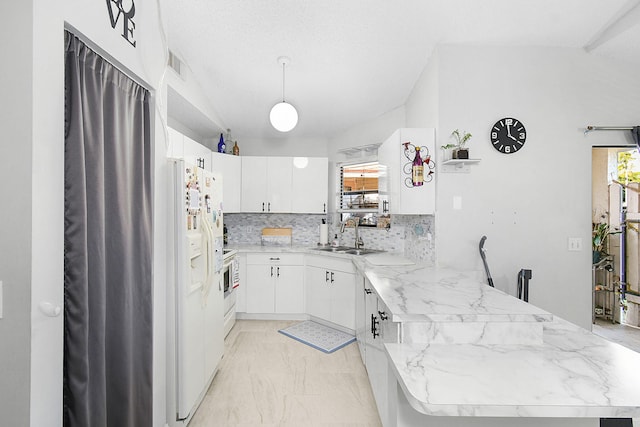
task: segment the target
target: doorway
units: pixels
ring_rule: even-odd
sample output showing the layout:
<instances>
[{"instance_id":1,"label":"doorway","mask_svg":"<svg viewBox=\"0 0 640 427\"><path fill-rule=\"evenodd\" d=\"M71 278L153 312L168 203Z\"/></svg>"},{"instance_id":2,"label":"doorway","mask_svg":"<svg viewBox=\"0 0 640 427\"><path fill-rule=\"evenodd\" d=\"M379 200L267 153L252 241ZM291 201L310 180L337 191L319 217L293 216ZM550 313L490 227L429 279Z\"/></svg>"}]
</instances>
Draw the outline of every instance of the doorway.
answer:
<instances>
[{"instance_id":1,"label":"doorway","mask_svg":"<svg viewBox=\"0 0 640 427\"><path fill-rule=\"evenodd\" d=\"M640 269L639 265L640 245L639 235L640 217L640 156L635 146L621 146L617 147L592 147L592 245L593 257L592 274L593 300L592 309L593 331L617 342L622 335L616 330L628 326L636 328L640 326ZM640 328L636 331L640 336Z\"/></svg>"}]
</instances>

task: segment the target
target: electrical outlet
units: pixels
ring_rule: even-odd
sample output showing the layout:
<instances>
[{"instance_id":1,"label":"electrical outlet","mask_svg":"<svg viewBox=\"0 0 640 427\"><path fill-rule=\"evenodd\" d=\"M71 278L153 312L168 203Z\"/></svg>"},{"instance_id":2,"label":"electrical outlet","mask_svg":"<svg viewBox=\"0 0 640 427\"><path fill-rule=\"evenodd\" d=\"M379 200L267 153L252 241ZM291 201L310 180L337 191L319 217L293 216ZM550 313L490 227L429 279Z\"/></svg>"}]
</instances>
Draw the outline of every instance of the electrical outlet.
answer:
<instances>
[{"instance_id":1,"label":"electrical outlet","mask_svg":"<svg viewBox=\"0 0 640 427\"><path fill-rule=\"evenodd\" d=\"M582 238L575 237L571 237L569 238L568 239L568 251L582 251L583 243Z\"/></svg>"}]
</instances>

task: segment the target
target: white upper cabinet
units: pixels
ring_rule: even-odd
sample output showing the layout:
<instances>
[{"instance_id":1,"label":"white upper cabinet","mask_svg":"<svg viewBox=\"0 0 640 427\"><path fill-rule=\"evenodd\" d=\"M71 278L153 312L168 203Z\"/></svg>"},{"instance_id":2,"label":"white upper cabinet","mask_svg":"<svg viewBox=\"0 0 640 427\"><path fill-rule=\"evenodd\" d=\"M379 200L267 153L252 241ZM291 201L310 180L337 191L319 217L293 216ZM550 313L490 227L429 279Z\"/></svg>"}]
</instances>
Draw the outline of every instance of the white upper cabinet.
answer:
<instances>
[{"instance_id":1,"label":"white upper cabinet","mask_svg":"<svg viewBox=\"0 0 640 427\"><path fill-rule=\"evenodd\" d=\"M240 156L236 156L215 152L211 152L211 159L213 171L221 174L223 178L223 205L225 213L234 213L241 212L241 171L242 165Z\"/></svg>"},{"instance_id":2,"label":"white upper cabinet","mask_svg":"<svg viewBox=\"0 0 640 427\"><path fill-rule=\"evenodd\" d=\"M186 162L194 165L198 165L198 159L204 160L204 169L208 171L212 172L211 157L211 150L198 142L184 135L183 140L184 152L183 157Z\"/></svg>"},{"instance_id":3,"label":"white upper cabinet","mask_svg":"<svg viewBox=\"0 0 640 427\"><path fill-rule=\"evenodd\" d=\"M378 159L380 167L379 178L379 189L381 196L380 208L381 213L402 214L435 214L435 185L436 179L435 162L435 129L418 128L404 128L396 131L378 148ZM419 147L422 164L413 165L416 153L416 147Z\"/></svg>"},{"instance_id":4,"label":"white upper cabinet","mask_svg":"<svg viewBox=\"0 0 640 427\"><path fill-rule=\"evenodd\" d=\"M293 167L293 159L289 157L274 157L248 156L242 158L242 198L241 202L242 212L258 212L287 213L294 212L292 206L293 200L306 196L306 192L297 193L292 191ZM325 178L324 183L324 191L326 195L327 182Z\"/></svg>"},{"instance_id":5,"label":"white upper cabinet","mask_svg":"<svg viewBox=\"0 0 640 427\"><path fill-rule=\"evenodd\" d=\"M292 163L290 157L267 157L267 212L287 213L292 212Z\"/></svg>"},{"instance_id":6,"label":"white upper cabinet","mask_svg":"<svg viewBox=\"0 0 640 427\"><path fill-rule=\"evenodd\" d=\"M328 158L294 157L292 160L292 192L293 196L291 213L327 213L328 188Z\"/></svg>"},{"instance_id":7,"label":"white upper cabinet","mask_svg":"<svg viewBox=\"0 0 640 427\"><path fill-rule=\"evenodd\" d=\"M248 157L241 157L241 190L241 212L267 212L267 206L266 201L267 195L267 163L265 157L252 156Z\"/></svg>"}]
</instances>

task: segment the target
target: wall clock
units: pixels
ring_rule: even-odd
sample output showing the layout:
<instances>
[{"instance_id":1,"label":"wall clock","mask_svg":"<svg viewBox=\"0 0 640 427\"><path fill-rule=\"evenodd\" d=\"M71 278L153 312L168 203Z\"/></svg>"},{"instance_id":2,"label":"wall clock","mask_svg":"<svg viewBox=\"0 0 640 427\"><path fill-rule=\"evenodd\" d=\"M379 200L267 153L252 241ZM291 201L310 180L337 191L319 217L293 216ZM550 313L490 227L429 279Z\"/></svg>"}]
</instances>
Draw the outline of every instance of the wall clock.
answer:
<instances>
[{"instance_id":1,"label":"wall clock","mask_svg":"<svg viewBox=\"0 0 640 427\"><path fill-rule=\"evenodd\" d=\"M492 126L491 133L491 142L494 148L500 152L506 154L511 154L520 150L524 145L526 141L526 130L522 122L514 118L504 118L499 120Z\"/></svg>"}]
</instances>

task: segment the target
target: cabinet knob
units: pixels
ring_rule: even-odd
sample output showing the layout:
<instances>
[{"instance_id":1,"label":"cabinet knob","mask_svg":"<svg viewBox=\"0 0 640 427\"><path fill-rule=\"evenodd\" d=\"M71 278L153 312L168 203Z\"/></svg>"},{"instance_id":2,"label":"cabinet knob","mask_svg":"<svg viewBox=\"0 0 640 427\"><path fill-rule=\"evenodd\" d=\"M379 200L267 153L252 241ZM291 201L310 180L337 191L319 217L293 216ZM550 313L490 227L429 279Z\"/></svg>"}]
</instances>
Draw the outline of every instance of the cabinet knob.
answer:
<instances>
[{"instance_id":1,"label":"cabinet knob","mask_svg":"<svg viewBox=\"0 0 640 427\"><path fill-rule=\"evenodd\" d=\"M279 271L279 267L277 267L277 277L279 277L280 276Z\"/></svg>"},{"instance_id":2,"label":"cabinet knob","mask_svg":"<svg viewBox=\"0 0 640 427\"><path fill-rule=\"evenodd\" d=\"M331 272L330 277L331 277L330 282L333 283L334 281L334 272Z\"/></svg>"},{"instance_id":3,"label":"cabinet knob","mask_svg":"<svg viewBox=\"0 0 640 427\"><path fill-rule=\"evenodd\" d=\"M388 315L387 317L386 312L382 311L378 311L380 318L380 320L384 321L388 319Z\"/></svg>"},{"instance_id":4,"label":"cabinet knob","mask_svg":"<svg viewBox=\"0 0 640 427\"><path fill-rule=\"evenodd\" d=\"M329 271L325 271L325 282L328 282L329 280Z\"/></svg>"},{"instance_id":5,"label":"cabinet knob","mask_svg":"<svg viewBox=\"0 0 640 427\"><path fill-rule=\"evenodd\" d=\"M270 271L270 276L273 277L273 266L271 266L270 270L271 272Z\"/></svg>"}]
</instances>

